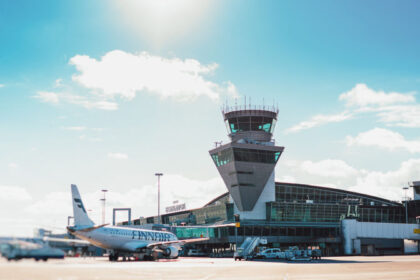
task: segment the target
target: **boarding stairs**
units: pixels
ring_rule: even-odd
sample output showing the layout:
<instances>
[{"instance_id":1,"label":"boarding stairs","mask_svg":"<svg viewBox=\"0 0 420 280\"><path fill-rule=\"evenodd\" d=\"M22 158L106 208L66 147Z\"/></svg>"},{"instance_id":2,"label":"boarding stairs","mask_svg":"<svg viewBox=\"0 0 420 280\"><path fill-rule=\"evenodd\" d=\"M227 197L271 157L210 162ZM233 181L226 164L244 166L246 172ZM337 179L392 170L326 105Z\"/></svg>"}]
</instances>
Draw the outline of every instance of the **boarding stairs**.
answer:
<instances>
[{"instance_id":1,"label":"boarding stairs","mask_svg":"<svg viewBox=\"0 0 420 280\"><path fill-rule=\"evenodd\" d=\"M236 257L240 259L244 258L245 259L249 256L260 243L260 237L247 237L237 250L238 255Z\"/></svg>"}]
</instances>

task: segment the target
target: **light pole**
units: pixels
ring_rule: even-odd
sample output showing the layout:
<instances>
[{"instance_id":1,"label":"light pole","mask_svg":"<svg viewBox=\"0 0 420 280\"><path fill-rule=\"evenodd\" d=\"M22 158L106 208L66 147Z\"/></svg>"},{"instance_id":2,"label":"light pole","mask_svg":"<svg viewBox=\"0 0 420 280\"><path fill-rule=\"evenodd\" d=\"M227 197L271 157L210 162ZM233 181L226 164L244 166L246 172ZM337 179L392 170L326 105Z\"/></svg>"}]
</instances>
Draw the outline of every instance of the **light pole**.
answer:
<instances>
[{"instance_id":1,"label":"light pole","mask_svg":"<svg viewBox=\"0 0 420 280\"><path fill-rule=\"evenodd\" d=\"M104 189L100 190L103 192L103 198L99 200L101 200L103 204L102 207L103 205L102 210L102 224L105 224L105 215L106 199L106 192L108 192L108 190Z\"/></svg>"},{"instance_id":2,"label":"light pole","mask_svg":"<svg viewBox=\"0 0 420 280\"><path fill-rule=\"evenodd\" d=\"M407 198L407 193L408 187L406 186L407 187L403 187L403 189L405 192L405 223L408 224L408 217L407 204L408 196Z\"/></svg>"},{"instance_id":3,"label":"light pole","mask_svg":"<svg viewBox=\"0 0 420 280\"><path fill-rule=\"evenodd\" d=\"M158 178L158 224L162 223L161 222L160 211L160 177L163 176L163 173L155 173L155 176L159 177Z\"/></svg>"},{"instance_id":4,"label":"light pole","mask_svg":"<svg viewBox=\"0 0 420 280\"><path fill-rule=\"evenodd\" d=\"M404 186L403 189L405 192L405 210L406 224L408 223L408 218L407 203L408 198L407 195L407 191L409 188L408 186Z\"/></svg>"}]
</instances>

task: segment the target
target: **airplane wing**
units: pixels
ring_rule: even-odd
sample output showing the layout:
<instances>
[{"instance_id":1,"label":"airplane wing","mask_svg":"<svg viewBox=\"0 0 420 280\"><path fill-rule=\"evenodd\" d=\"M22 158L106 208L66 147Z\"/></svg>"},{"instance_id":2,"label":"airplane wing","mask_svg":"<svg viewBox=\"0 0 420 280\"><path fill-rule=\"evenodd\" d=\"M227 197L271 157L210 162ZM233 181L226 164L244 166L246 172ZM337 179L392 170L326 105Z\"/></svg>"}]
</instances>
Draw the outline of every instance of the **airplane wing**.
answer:
<instances>
[{"instance_id":1,"label":"airplane wing","mask_svg":"<svg viewBox=\"0 0 420 280\"><path fill-rule=\"evenodd\" d=\"M155 247L156 246L165 245L176 244L183 245L187 243L191 243L205 241L210 239L208 238L195 238L193 239L175 240L171 241L167 241L151 243L147 245L147 248Z\"/></svg>"},{"instance_id":2,"label":"airplane wing","mask_svg":"<svg viewBox=\"0 0 420 280\"><path fill-rule=\"evenodd\" d=\"M89 245L90 243L90 242L83 240L78 239L60 238L44 237L43 240L45 241L58 242L69 243L80 244Z\"/></svg>"}]
</instances>

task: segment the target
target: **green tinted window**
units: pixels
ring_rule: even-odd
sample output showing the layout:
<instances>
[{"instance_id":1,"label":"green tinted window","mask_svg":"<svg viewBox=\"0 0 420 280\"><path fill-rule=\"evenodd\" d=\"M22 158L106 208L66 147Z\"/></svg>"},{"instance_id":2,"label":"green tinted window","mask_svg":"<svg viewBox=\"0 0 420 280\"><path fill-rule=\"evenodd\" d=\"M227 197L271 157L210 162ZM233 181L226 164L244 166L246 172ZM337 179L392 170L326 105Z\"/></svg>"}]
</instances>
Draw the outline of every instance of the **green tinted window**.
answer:
<instances>
[{"instance_id":1,"label":"green tinted window","mask_svg":"<svg viewBox=\"0 0 420 280\"><path fill-rule=\"evenodd\" d=\"M214 238L215 236L214 232L214 228L196 228L180 227L176 227L175 232L176 236L181 239L190 238L196 238L205 237Z\"/></svg>"},{"instance_id":2,"label":"green tinted window","mask_svg":"<svg viewBox=\"0 0 420 280\"><path fill-rule=\"evenodd\" d=\"M239 131L264 131L268 133L272 133L275 122L275 119L271 118L255 116L251 116L253 117L247 117L231 118L227 121L229 125L229 129L231 133L235 133Z\"/></svg>"},{"instance_id":3,"label":"green tinted window","mask_svg":"<svg viewBox=\"0 0 420 280\"><path fill-rule=\"evenodd\" d=\"M233 159L233 153L231 148L230 148L228 149L227 149L211 155L213 159L213 160L217 167L224 165L232 161Z\"/></svg>"},{"instance_id":4,"label":"green tinted window","mask_svg":"<svg viewBox=\"0 0 420 280\"><path fill-rule=\"evenodd\" d=\"M234 156L235 160L239 161L252 162L269 163L271 164L276 163L280 156L280 152L270 151L260 150L246 149L242 149L234 148Z\"/></svg>"},{"instance_id":5,"label":"green tinted window","mask_svg":"<svg viewBox=\"0 0 420 280\"><path fill-rule=\"evenodd\" d=\"M238 122L237 118L231 118L228 120L230 131L231 133L235 133L237 132L239 128L238 127Z\"/></svg>"}]
</instances>

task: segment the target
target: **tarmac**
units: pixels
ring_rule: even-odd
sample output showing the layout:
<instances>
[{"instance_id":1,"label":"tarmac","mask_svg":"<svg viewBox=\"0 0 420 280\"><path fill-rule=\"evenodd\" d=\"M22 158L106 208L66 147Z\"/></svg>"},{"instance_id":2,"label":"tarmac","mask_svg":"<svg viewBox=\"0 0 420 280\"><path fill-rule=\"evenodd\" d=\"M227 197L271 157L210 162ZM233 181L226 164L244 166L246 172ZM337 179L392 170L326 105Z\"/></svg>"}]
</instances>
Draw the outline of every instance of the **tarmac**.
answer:
<instances>
[{"instance_id":1,"label":"tarmac","mask_svg":"<svg viewBox=\"0 0 420 280\"><path fill-rule=\"evenodd\" d=\"M367 257L361 256L339 257L330 257L317 261L308 262L262 261L236 261L224 258L181 258L174 260L144 261L110 262L105 258L67 258L63 260L50 260L46 262L35 262L34 260L8 261L4 259L0 259L0 279L14 280L31 279L77 280L82 279L119 279L123 280L132 279L288 279L350 279L354 280L369 279L420 279L420 256L415 254L410 256L383 256Z\"/></svg>"}]
</instances>

